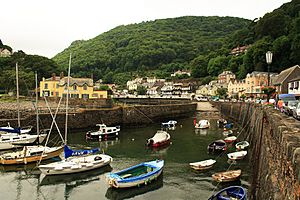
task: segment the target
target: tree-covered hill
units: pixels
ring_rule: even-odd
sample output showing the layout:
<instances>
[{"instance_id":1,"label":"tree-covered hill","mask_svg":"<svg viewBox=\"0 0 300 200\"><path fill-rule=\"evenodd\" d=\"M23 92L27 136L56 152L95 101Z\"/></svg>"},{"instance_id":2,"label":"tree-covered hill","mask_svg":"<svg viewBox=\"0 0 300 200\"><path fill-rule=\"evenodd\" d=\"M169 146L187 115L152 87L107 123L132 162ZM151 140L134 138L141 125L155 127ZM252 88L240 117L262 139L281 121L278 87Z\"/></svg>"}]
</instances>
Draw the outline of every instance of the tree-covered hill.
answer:
<instances>
[{"instance_id":1,"label":"tree-covered hill","mask_svg":"<svg viewBox=\"0 0 300 200\"><path fill-rule=\"evenodd\" d=\"M137 71L141 72L165 69L161 71L172 71L177 68L186 68L190 63L194 59L200 55L208 55L213 53L212 58L217 53L226 51L228 54L228 44L226 39L236 31L248 26L252 21L239 18L229 17L203 17L187 16L178 18L162 19L123 26L119 26L92 39L85 41L75 41L66 49L53 58L62 70L66 70L68 63L70 51L72 54L72 72L79 76L90 76L92 73L95 79L102 78L109 82L111 78L117 79L124 75L124 72L132 72Z\"/></svg>"}]
</instances>

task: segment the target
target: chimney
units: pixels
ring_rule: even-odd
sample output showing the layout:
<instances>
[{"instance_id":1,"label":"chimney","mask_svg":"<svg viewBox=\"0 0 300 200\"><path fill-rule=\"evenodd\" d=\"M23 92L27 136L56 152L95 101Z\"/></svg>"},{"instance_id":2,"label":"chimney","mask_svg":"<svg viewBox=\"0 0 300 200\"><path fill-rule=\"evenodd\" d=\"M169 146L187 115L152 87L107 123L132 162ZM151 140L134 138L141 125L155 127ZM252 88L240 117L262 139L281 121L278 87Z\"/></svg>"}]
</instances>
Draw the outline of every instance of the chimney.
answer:
<instances>
[{"instance_id":1,"label":"chimney","mask_svg":"<svg viewBox=\"0 0 300 200\"><path fill-rule=\"evenodd\" d=\"M62 71L60 74L60 79L63 79L64 77L64 73Z\"/></svg>"},{"instance_id":2,"label":"chimney","mask_svg":"<svg viewBox=\"0 0 300 200\"><path fill-rule=\"evenodd\" d=\"M53 82L56 78L55 79L56 75L55 73L52 73L52 78Z\"/></svg>"}]
</instances>

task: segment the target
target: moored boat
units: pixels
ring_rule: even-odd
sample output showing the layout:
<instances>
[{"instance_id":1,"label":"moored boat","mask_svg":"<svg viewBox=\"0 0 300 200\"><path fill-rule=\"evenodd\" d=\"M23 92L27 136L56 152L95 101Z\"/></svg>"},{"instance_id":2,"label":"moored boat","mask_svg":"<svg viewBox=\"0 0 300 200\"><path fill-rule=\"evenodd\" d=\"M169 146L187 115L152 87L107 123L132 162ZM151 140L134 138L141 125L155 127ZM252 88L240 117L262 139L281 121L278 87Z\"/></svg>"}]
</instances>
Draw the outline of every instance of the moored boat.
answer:
<instances>
[{"instance_id":1,"label":"moored boat","mask_svg":"<svg viewBox=\"0 0 300 200\"><path fill-rule=\"evenodd\" d=\"M169 135L166 131L158 130L155 135L151 138L150 137L147 141L147 146L156 147L165 146L163 145L168 145L170 142L170 133Z\"/></svg>"},{"instance_id":2,"label":"moored boat","mask_svg":"<svg viewBox=\"0 0 300 200\"><path fill-rule=\"evenodd\" d=\"M243 187L239 186L231 186L226 188L225 188L219 191L215 194L211 196L208 200L242 200L246 200L247 198L247 193L245 189Z\"/></svg>"},{"instance_id":3,"label":"moored boat","mask_svg":"<svg viewBox=\"0 0 300 200\"><path fill-rule=\"evenodd\" d=\"M88 150L76 150L76 151L69 149L69 147L65 145L64 147L65 159L61 161L60 161L38 166L42 173L46 175L53 175L70 174L88 171L90 170L97 169L104 166L108 165L112 161L112 157L108 155L102 154L92 154L98 151L98 149Z\"/></svg>"},{"instance_id":4,"label":"moored boat","mask_svg":"<svg viewBox=\"0 0 300 200\"><path fill-rule=\"evenodd\" d=\"M224 136L229 137L227 136L232 136L233 132L232 130L227 130L229 129L224 128L223 133Z\"/></svg>"},{"instance_id":5,"label":"moored boat","mask_svg":"<svg viewBox=\"0 0 300 200\"><path fill-rule=\"evenodd\" d=\"M25 164L33 162L38 162L42 160L46 160L51 158L58 157L63 151L63 146L57 147L52 147L42 146L38 145L40 146L25 146L24 145L23 150L9 153L7 153L0 155L0 163L4 165L23 164Z\"/></svg>"},{"instance_id":6,"label":"moored boat","mask_svg":"<svg viewBox=\"0 0 300 200\"><path fill-rule=\"evenodd\" d=\"M228 182L235 181L239 179L241 175L241 171L240 169L238 170L232 170L223 172L219 172L212 175L212 177L215 181L220 182Z\"/></svg>"},{"instance_id":7,"label":"moored boat","mask_svg":"<svg viewBox=\"0 0 300 200\"><path fill-rule=\"evenodd\" d=\"M207 159L209 160L206 160L198 162L189 163L189 164L192 169L199 170L203 170L212 168L213 166L216 162L216 160L211 159Z\"/></svg>"},{"instance_id":8,"label":"moored boat","mask_svg":"<svg viewBox=\"0 0 300 200\"><path fill-rule=\"evenodd\" d=\"M200 129L205 129L210 127L210 122L207 120L200 120L199 122L195 124L195 128Z\"/></svg>"},{"instance_id":9,"label":"moored boat","mask_svg":"<svg viewBox=\"0 0 300 200\"><path fill-rule=\"evenodd\" d=\"M86 139L104 140L111 138L114 138L118 136L120 131L120 126L107 127L105 124L98 124L95 126L99 126L99 130L97 131L88 131L86 134Z\"/></svg>"},{"instance_id":10,"label":"moored boat","mask_svg":"<svg viewBox=\"0 0 300 200\"><path fill-rule=\"evenodd\" d=\"M227 137L223 140L227 143L232 143L236 141L237 139L237 137L235 136L230 136L228 137Z\"/></svg>"},{"instance_id":11,"label":"moored boat","mask_svg":"<svg viewBox=\"0 0 300 200\"><path fill-rule=\"evenodd\" d=\"M247 151L238 151L236 152L235 152L227 154L228 158L231 160L238 160L242 159L247 155Z\"/></svg>"},{"instance_id":12,"label":"moored boat","mask_svg":"<svg viewBox=\"0 0 300 200\"><path fill-rule=\"evenodd\" d=\"M227 148L226 143L224 140L217 140L213 142L208 145L208 151L212 153L215 152L226 151Z\"/></svg>"},{"instance_id":13,"label":"moored boat","mask_svg":"<svg viewBox=\"0 0 300 200\"><path fill-rule=\"evenodd\" d=\"M223 118L217 120L217 124L219 128L223 128L226 123L227 125L227 120L226 120Z\"/></svg>"},{"instance_id":14,"label":"moored boat","mask_svg":"<svg viewBox=\"0 0 300 200\"><path fill-rule=\"evenodd\" d=\"M240 141L242 142L238 142L235 146L237 150L243 150L248 148L249 147L249 143L246 141Z\"/></svg>"},{"instance_id":15,"label":"moored boat","mask_svg":"<svg viewBox=\"0 0 300 200\"><path fill-rule=\"evenodd\" d=\"M178 121L172 120L171 120L167 122L163 122L161 125L162 129L171 130L175 130L177 122Z\"/></svg>"},{"instance_id":16,"label":"moored boat","mask_svg":"<svg viewBox=\"0 0 300 200\"><path fill-rule=\"evenodd\" d=\"M139 164L114 173L109 173L106 179L110 187L119 188L127 188L137 186L144 184L146 185L153 180L156 180L158 176L162 173L164 164L164 160L154 160L156 161L144 162Z\"/></svg>"}]
</instances>

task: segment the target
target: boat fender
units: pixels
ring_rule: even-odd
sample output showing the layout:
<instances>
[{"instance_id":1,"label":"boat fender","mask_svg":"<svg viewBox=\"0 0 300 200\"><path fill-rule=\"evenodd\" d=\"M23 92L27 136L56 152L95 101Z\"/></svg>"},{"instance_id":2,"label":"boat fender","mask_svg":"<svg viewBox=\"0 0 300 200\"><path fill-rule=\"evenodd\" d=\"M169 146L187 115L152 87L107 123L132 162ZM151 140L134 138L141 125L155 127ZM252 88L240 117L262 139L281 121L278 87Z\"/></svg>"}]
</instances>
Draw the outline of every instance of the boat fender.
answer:
<instances>
[{"instance_id":1,"label":"boat fender","mask_svg":"<svg viewBox=\"0 0 300 200\"><path fill-rule=\"evenodd\" d=\"M147 180L146 181L145 179L144 184L147 185Z\"/></svg>"},{"instance_id":2,"label":"boat fender","mask_svg":"<svg viewBox=\"0 0 300 200\"><path fill-rule=\"evenodd\" d=\"M116 136L118 136L118 132L117 131Z\"/></svg>"}]
</instances>

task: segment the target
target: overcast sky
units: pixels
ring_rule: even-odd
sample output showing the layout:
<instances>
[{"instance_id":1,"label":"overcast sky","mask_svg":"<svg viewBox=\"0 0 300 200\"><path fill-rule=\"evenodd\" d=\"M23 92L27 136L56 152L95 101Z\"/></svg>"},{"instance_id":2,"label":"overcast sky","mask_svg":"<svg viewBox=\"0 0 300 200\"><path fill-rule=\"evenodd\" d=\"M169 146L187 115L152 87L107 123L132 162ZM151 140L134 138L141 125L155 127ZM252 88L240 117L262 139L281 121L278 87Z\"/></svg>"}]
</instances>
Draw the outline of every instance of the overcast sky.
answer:
<instances>
[{"instance_id":1,"label":"overcast sky","mask_svg":"<svg viewBox=\"0 0 300 200\"><path fill-rule=\"evenodd\" d=\"M75 40L90 39L117 26L164 18L170 18L184 16L229 16L245 18L250 20L261 17L265 14L274 10L290 0L80 0L7 0L1 2L0 21L0 38L4 44L11 46L14 51L21 50L28 54L35 54L51 58L69 46Z\"/></svg>"}]
</instances>

